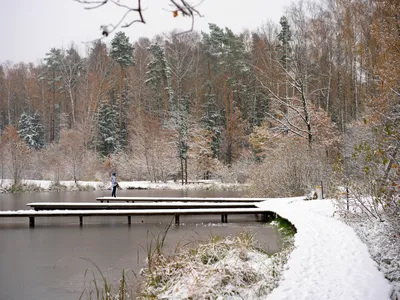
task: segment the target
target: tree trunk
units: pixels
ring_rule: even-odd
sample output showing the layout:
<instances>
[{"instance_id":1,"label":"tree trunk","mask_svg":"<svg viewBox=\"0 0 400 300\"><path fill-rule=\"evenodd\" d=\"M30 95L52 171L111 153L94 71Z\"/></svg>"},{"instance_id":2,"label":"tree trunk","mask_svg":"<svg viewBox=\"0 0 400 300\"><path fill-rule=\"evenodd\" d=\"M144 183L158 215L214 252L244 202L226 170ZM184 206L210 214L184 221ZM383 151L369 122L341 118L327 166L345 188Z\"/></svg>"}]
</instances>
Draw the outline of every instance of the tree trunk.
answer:
<instances>
[{"instance_id":1,"label":"tree trunk","mask_svg":"<svg viewBox=\"0 0 400 300\"><path fill-rule=\"evenodd\" d=\"M165 79L162 81L163 85L163 94L164 102L165 118L165 122L167 125L169 117L169 112L168 97L166 89L166 84Z\"/></svg>"},{"instance_id":2,"label":"tree trunk","mask_svg":"<svg viewBox=\"0 0 400 300\"><path fill-rule=\"evenodd\" d=\"M72 92L71 88L67 89L69 90L68 92L71 104L72 121L72 125L74 125L71 127L75 128L76 123L75 116L75 111L74 109L75 105L74 100L74 96Z\"/></svg>"},{"instance_id":3,"label":"tree trunk","mask_svg":"<svg viewBox=\"0 0 400 300\"><path fill-rule=\"evenodd\" d=\"M52 83L52 100L50 112L50 141L49 141L50 143L54 141L55 137L55 131L54 126L55 120L54 122L55 116L54 118L55 110L55 71L53 68L52 76L53 74Z\"/></svg>"},{"instance_id":4,"label":"tree trunk","mask_svg":"<svg viewBox=\"0 0 400 300\"><path fill-rule=\"evenodd\" d=\"M183 186L184 182L184 169L183 158L180 158L181 168L181 183Z\"/></svg>"},{"instance_id":5,"label":"tree trunk","mask_svg":"<svg viewBox=\"0 0 400 300\"><path fill-rule=\"evenodd\" d=\"M188 160L186 156L185 159L185 184L188 184L188 174L187 170Z\"/></svg>"},{"instance_id":6,"label":"tree trunk","mask_svg":"<svg viewBox=\"0 0 400 300\"><path fill-rule=\"evenodd\" d=\"M124 72L123 67L120 63L120 93L119 118L119 131L121 142L122 140L122 106L123 82Z\"/></svg>"},{"instance_id":7,"label":"tree trunk","mask_svg":"<svg viewBox=\"0 0 400 300\"><path fill-rule=\"evenodd\" d=\"M303 108L305 121L306 122L308 141L308 145L311 150L312 147L312 132L311 121L308 107L307 98L307 97L304 85L302 85L301 88L301 95Z\"/></svg>"},{"instance_id":8,"label":"tree trunk","mask_svg":"<svg viewBox=\"0 0 400 300\"><path fill-rule=\"evenodd\" d=\"M330 104L331 91L332 85L332 71L331 54L329 50L329 56L328 60L329 66L328 83L328 87L326 101L326 107L325 109L329 114Z\"/></svg>"}]
</instances>

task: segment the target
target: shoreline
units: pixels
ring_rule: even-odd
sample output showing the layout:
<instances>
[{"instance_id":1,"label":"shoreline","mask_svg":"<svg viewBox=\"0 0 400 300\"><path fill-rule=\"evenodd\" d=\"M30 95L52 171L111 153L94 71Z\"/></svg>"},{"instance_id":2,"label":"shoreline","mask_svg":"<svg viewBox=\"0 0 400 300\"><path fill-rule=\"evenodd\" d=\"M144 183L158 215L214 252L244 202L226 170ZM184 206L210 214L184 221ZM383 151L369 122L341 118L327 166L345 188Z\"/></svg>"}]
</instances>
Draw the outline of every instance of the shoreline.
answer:
<instances>
[{"instance_id":1,"label":"shoreline","mask_svg":"<svg viewBox=\"0 0 400 300\"><path fill-rule=\"evenodd\" d=\"M0 193L29 192L67 191L82 191L99 190L97 191L111 190L110 182L94 181L77 181L76 183L72 180L60 180L58 184L50 180L20 180L19 188L14 191L12 190L13 184L13 180L9 179L2 179L0 182ZM120 181L119 184L121 190L142 190L158 189L181 190L201 190L230 191L245 191L248 186L243 184L233 183L225 183L215 180L200 180L196 181L190 181L190 183L182 185L181 183L172 181L164 182L136 181Z\"/></svg>"}]
</instances>

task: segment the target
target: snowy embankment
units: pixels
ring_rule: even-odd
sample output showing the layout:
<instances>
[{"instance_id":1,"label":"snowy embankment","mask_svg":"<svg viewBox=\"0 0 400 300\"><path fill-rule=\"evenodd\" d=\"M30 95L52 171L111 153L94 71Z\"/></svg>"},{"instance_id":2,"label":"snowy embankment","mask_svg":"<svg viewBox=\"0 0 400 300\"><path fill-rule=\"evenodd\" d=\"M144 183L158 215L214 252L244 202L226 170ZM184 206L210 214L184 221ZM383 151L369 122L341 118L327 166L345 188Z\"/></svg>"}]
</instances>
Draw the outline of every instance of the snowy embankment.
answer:
<instances>
[{"instance_id":1,"label":"snowy embankment","mask_svg":"<svg viewBox=\"0 0 400 300\"><path fill-rule=\"evenodd\" d=\"M183 190L232 190L243 189L244 185L240 184L224 183L213 180L199 180L197 181L193 181L188 184L183 185L179 182L170 181L166 182L135 181L120 181L119 185L121 189L160 189ZM73 181L60 181L59 184L63 186L68 190L79 190L79 187L87 187L94 190L103 190L110 189L111 182L92 181L79 181L76 183ZM55 182L48 180L22 180L21 183L27 185L32 185L44 190L51 190ZM0 192L11 188L14 180L6 179L1 179Z\"/></svg>"},{"instance_id":2,"label":"snowy embankment","mask_svg":"<svg viewBox=\"0 0 400 300\"><path fill-rule=\"evenodd\" d=\"M377 300L389 299L393 288L378 269L368 252L367 246L359 239L353 229L333 216L335 210L331 201L327 200L304 201L300 198L290 198L265 201L256 205L258 206L273 211L290 221L298 229L295 238L295 247L288 260L288 268L284 271L282 280L278 287L268 296L267 300L277 299L282 300L307 300L314 299L335 300L340 299Z\"/></svg>"}]
</instances>

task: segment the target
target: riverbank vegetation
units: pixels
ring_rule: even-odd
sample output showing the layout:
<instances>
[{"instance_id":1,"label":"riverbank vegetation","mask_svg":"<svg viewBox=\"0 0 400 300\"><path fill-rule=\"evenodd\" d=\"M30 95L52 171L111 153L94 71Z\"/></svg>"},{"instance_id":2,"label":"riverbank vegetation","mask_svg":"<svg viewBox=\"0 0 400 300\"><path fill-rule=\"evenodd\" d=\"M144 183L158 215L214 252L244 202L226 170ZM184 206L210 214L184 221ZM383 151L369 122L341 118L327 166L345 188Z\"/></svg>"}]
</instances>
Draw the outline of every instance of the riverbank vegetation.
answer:
<instances>
[{"instance_id":1,"label":"riverbank vegetation","mask_svg":"<svg viewBox=\"0 0 400 300\"><path fill-rule=\"evenodd\" d=\"M278 217L272 223L281 233L282 250L276 253L270 253L258 245L251 232L245 231L234 237L211 236L209 241L193 246L177 246L174 254L166 255L163 251L170 226L167 226L161 235L148 237L146 266L138 275L123 271L123 275L118 285L112 286L98 268L93 261L88 261L94 265L99 276L98 280L92 271L93 278L83 292L80 299L170 299L198 299L222 297L232 299L264 299L267 294L278 285L293 245L296 228L286 220ZM139 286L134 287L133 281L139 281Z\"/></svg>"}]
</instances>

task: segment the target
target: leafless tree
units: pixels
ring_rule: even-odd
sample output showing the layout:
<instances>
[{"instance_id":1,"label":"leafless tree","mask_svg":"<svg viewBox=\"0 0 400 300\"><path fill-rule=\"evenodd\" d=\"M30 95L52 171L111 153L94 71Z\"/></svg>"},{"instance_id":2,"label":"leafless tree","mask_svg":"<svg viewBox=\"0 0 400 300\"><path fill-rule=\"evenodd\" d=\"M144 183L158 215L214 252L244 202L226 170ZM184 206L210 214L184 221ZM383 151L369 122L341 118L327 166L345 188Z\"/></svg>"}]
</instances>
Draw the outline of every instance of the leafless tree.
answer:
<instances>
[{"instance_id":1,"label":"leafless tree","mask_svg":"<svg viewBox=\"0 0 400 300\"><path fill-rule=\"evenodd\" d=\"M20 138L17 131L13 126L9 125L4 129L2 137L2 149L4 149L4 156L5 164L13 178L15 184L19 184L24 172L29 166L29 149L26 145Z\"/></svg>"},{"instance_id":2,"label":"leafless tree","mask_svg":"<svg viewBox=\"0 0 400 300\"><path fill-rule=\"evenodd\" d=\"M84 144L84 139L82 133L77 130L70 129L72 130L65 130L61 131L60 135L60 139L61 151L64 155L66 168L68 173L71 174L75 182L76 183L80 178L83 171L84 155L85 151Z\"/></svg>"}]
</instances>

